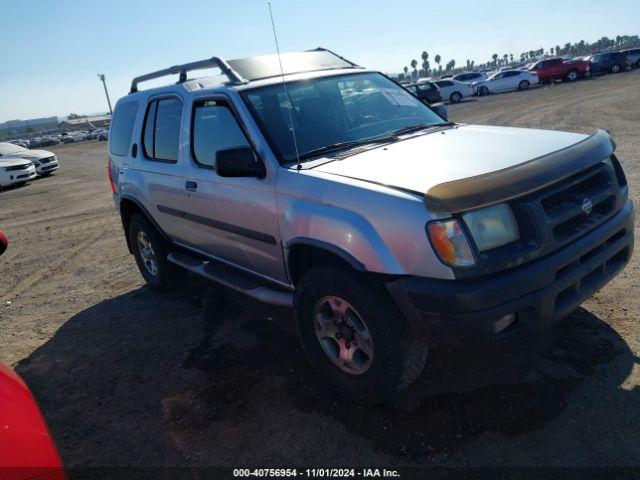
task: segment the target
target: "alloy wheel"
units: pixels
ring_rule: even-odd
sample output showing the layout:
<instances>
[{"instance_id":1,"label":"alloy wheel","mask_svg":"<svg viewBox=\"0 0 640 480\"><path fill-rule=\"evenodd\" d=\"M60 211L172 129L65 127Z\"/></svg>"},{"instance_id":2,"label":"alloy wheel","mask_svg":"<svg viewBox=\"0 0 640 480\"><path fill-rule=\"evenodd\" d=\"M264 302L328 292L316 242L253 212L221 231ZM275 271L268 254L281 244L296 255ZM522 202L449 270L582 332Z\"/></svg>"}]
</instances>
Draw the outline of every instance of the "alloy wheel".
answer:
<instances>
[{"instance_id":1,"label":"alloy wheel","mask_svg":"<svg viewBox=\"0 0 640 480\"><path fill-rule=\"evenodd\" d=\"M371 366L374 354L373 341L366 323L354 307L348 301L336 296L326 296L318 301L314 314L314 323L316 335L323 351L334 365L344 372L353 375L360 375L368 371Z\"/></svg>"},{"instance_id":2,"label":"alloy wheel","mask_svg":"<svg viewBox=\"0 0 640 480\"><path fill-rule=\"evenodd\" d=\"M138 249L145 268L151 275L156 276L158 272L158 264L153 245L147 235L144 231L140 230L137 235L137 239Z\"/></svg>"}]
</instances>

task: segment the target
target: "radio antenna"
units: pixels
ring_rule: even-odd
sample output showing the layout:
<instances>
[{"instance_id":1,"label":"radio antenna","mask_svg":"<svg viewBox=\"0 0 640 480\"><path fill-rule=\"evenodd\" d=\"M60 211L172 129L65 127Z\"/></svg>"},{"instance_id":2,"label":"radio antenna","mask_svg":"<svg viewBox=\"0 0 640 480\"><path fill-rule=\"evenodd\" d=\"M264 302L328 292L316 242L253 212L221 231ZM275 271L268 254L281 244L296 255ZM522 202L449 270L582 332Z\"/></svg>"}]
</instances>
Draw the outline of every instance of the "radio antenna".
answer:
<instances>
[{"instance_id":1,"label":"radio antenna","mask_svg":"<svg viewBox=\"0 0 640 480\"><path fill-rule=\"evenodd\" d=\"M283 65L282 64L278 40L275 24L273 16L271 2L267 2L269 10L274 39L279 63L283 88L287 99L290 104L289 115L291 126L292 137L295 151L298 171L301 169L301 165L293 119L293 113L292 113L294 106L292 99L288 91L284 75Z\"/></svg>"}]
</instances>

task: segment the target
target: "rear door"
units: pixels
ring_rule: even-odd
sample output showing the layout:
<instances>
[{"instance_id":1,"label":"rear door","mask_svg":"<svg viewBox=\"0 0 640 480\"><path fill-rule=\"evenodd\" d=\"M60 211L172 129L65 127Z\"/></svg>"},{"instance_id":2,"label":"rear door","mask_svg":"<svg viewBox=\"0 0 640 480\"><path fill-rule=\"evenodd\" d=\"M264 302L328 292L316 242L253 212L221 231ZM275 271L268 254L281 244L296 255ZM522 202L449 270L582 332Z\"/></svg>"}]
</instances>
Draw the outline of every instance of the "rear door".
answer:
<instances>
[{"instance_id":1,"label":"rear door","mask_svg":"<svg viewBox=\"0 0 640 480\"><path fill-rule=\"evenodd\" d=\"M521 72L515 71L508 71L504 73L504 90L514 90L518 88L519 84L524 78L525 74Z\"/></svg>"},{"instance_id":2,"label":"rear door","mask_svg":"<svg viewBox=\"0 0 640 480\"><path fill-rule=\"evenodd\" d=\"M547 61L548 75L549 76L556 78L562 77L564 73L563 63L562 59L552 59Z\"/></svg>"},{"instance_id":3,"label":"rear door","mask_svg":"<svg viewBox=\"0 0 640 480\"><path fill-rule=\"evenodd\" d=\"M180 95L172 93L148 98L144 111L142 126L138 133L136 149L138 154L132 165L130 174L132 195L143 201L144 206L163 231L174 240L181 240L183 235L184 221L180 215L184 202L184 182L181 175L181 144L185 143L181 136L181 125L184 108L184 102Z\"/></svg>"},{"instance_id":4,"label":"rear door","mask_svg":"<svg viewBox=\"0 0 640 480\"><path fill-rule=\"evenodd\" d=\"M282 249L280 245L276 212L275 173L267 171L266 178L244 177L220 177L216 171L215 157L219 150L237 147L254 147L250 141L239 115L228 98L219 95L196 98L190 106L190 148L185 148L184 178L185 198L184 214L186 223L184 234L186 245L208 255L275 280L286 282Z\"/></svg>"}]
</instances>

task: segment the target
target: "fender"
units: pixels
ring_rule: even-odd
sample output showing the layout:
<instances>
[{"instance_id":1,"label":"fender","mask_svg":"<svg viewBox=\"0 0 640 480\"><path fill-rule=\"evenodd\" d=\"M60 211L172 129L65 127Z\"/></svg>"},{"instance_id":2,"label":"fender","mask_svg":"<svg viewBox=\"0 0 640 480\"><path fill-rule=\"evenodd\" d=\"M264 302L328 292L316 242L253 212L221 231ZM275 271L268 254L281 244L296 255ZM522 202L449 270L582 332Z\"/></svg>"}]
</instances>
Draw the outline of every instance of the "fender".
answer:
<instances>
[{"instance_id":1,"label":"fender","mask_svg":"<svg viewBox=\"0 0 640 480\"><path fill-rule=\"evenodd\" d=\"M121 194L118 206L119 211L121 218L123 228L125 231L125 237L128 249L130 253L133 253L131 247L128 233L126 227L124 223L124 217L122 216L122 212L121 205L124 200L130 201L136 205L153 225L154 227L169 244L173 243L171 240L160 227L155 220L146 207L138 200L134 197L127 194Z\"/></svg>"},{"instance_id":2,"label":"fender","mask_svg":"<svg viewBox=\"0 0 640 480\"><path fill-rule=\"evenodd\" d=\"M288 250L297 245L303 244L320 248L335 254L344 260L356 270L390 274L401 274L406 273L401 265L372 225L362 216L352 211L329 205L297 199L285 206L281 216L281 234L285 250L285 261L288 261Z\"/></svg>"}]
</instances>

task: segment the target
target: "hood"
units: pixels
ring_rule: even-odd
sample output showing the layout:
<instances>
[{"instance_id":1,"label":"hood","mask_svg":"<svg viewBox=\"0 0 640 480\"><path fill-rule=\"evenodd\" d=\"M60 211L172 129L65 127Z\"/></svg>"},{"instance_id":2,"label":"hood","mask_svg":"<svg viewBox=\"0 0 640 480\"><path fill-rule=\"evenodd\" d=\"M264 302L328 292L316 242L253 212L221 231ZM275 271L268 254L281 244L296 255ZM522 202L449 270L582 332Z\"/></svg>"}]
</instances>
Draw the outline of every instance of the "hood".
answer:
<instances>
[{"instance_id":1,"label":"hood","mask_svg":"<svg viewBox=\"0 0 640 480\"><path fill-rule=\"evenodd\" d=\"M0 167L6 167L23 165L28 162L28 163L32 163L30 159L22 158L10 158L3 156L0 160Z\"/></svg>"},{"instance_id":2,"label":"hood","mask_svg":"<svg viewBox=\"0 0 640 480\"><path fill-rule=\"evenodd\" d=\"M12 154L3 155L2 159L3 158L16 158L37 159L50 157L55 155L53 153L45 150L39 150L35 149L21 152L17 152Z\"/></svg>"},{"instance_id":3,"label":"hood","mask_svg":"<svg viewBox=\"0 0 640 480\"><path fill-rule=\"evenodd\" d=\"M380 148L376 148L338 160L316 166L313 170L381 184L423 194L436 185L503 170L567 147L579 142L588 136L582 134L521 128L463 125L446 130L415 136Z\"/></svg>"}]
</instances>

